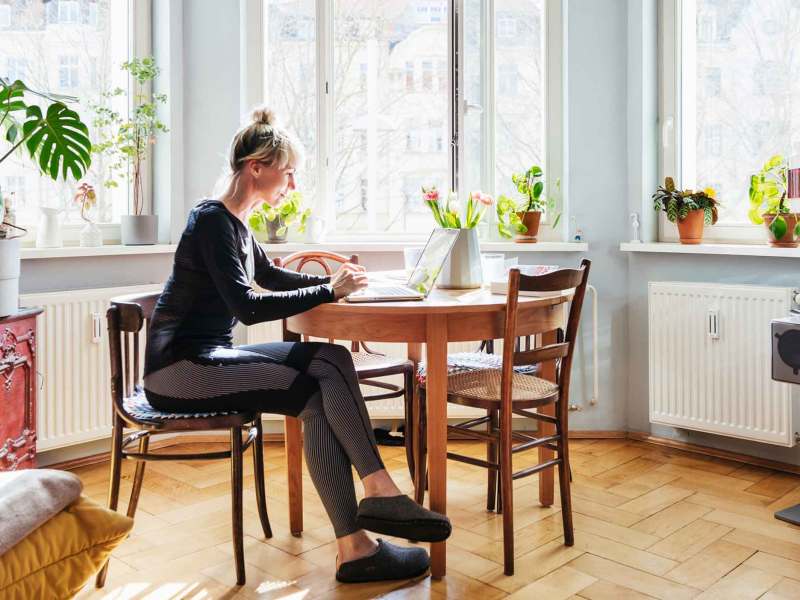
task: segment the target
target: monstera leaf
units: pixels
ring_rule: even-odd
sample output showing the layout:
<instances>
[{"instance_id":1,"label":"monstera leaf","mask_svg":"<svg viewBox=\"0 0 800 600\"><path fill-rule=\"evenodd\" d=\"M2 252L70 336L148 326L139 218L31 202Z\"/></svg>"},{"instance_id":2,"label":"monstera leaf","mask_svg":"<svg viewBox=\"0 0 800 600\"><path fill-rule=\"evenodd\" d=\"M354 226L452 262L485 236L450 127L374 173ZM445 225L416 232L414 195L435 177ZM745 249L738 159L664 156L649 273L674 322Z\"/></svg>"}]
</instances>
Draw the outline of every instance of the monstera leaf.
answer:
<instances>
[{"instance_id":1,"label":"monstera leaf","mask_svg":"<svg viewBox=\"0 0 800 600\"><path fill-rule=\"evenodd\" d=\"M0 77L0 122L6 130L4 139L13 145L0 156L1 163L20 146L24 144L32 158L36 161L43 172L56 181L60 175L65 181L69 175L79 180L91 165L91 143L88 136L88 129L75 111L69 108L61 100L75 102L74 98L57 95L49 95L29 89L20 81L9 83ZM27 91L50 102L44 113L39 106L26 104L23 96ZM21 124L14 114L24 111L25 117Z\"/></svg>"},{"instance_id":2,"label":"monstera leaf","mask_svg":"<svg viewBox=\"0 0 800 600\"><path fill-rule=\"evenodd\" d=\"M49 174L52 179L57 180L59 172L66 181L69 171L76 180L81 178L91 164L91 143L88 137L88 128L80 119L77 113L60 102L56 102L48 107L45 117L38 106L29 106L26 112L26 120L22 126L24 142L32 158L37 158L42 171Z\"/></svg>"}]
</instances>

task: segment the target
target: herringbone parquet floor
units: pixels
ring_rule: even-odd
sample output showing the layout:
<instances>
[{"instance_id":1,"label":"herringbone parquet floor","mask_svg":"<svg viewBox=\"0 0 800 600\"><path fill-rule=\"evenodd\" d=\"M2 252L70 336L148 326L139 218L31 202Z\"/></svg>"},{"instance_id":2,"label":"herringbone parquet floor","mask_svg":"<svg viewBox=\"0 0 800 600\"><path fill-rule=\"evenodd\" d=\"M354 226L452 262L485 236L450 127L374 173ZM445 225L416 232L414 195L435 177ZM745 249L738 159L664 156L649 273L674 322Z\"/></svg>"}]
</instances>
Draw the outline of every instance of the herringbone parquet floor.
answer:
<instances>
[{"instance_id":1,"label":"herringbone parquet floor","mask_svg":"<svg viewBox=\"0 0 800 600\"><path fill-rule=\"evenodd\" d=\"M305 534L298 539L288 533L286 476L282 444L267 444L268 500L274 538L263 540L255 507L252 467L245 471L245 555L247 563L247 586L235 587L230 535L229 463L148 463L133 535L115 551L106 588L100 591L87 586L81 598L285 598L295 600L317 598L449 598L489 600L508 597L519 598L611 600L654 597L668 600L688 598L800 598L800 530L773 519L774 510L800 502L800 477L663 448L629 440L573 440L575 547L563 547L558 498L554 507L542 509L537 502L536 477L515 481L516 575L507 578L502 572L502 518L485 510L485 470L449 461L448 501L454 532L448 545L448 577L438 582L426 577L416 581L385 584L337 585L333 576L335 553L334 537L307 473L305 479ZM105 503L108 467L107 463L75 470L85 483L85 494ZM382 455L401 488L411 490L402 449L382 447ZM450 443L457 450L480 457L486 450L477 442ZM126 464L122 495L129 493L132 465ZM515 467L534 462L534 453L515 457Z\"/></svg>"}]
</instances>

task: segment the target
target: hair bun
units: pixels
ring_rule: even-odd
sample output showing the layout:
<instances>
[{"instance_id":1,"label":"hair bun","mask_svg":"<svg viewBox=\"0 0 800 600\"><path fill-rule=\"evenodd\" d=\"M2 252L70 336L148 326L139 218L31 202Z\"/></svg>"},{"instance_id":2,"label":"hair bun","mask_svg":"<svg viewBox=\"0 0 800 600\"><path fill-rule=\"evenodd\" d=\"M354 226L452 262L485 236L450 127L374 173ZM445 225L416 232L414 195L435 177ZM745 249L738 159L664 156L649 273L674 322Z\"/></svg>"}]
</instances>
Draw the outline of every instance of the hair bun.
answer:
<instances>
[{"instance_id":1,"label":"hair bun","mask_svg":"<svg viewBox=\"0 0 800 600\"><path fill-rule=\"evenodd\" d=\"M275 113L271 110L265 107L261 107L255 109L252 114L252 120L254 123L268 125L273 125L275 121Z\"/></svg>"}]
</instances>

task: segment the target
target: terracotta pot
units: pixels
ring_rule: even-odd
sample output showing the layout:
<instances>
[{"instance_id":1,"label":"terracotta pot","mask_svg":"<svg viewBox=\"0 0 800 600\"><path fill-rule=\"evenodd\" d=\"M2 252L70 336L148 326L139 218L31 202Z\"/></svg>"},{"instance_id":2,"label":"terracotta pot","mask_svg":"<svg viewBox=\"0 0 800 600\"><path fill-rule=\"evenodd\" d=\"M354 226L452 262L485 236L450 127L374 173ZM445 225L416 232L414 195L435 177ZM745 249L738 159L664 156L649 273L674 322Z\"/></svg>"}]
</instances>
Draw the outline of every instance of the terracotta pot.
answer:
<instances>
[{"instance_id":1,"label":"terracotta pot","mask_svg":"<svg viewBox=\"0 0 800 600\"><path fill-rule=\"evenodd\" d=\"M766 214L762 215L767 232L769 244L774 247L798 247L798 240L795 235L794 231L798 221L798 214L794 213L785 213L780 215L786 222L787 227L786 232L781 238L776 239L770 227L771 224L778 215Z\"/></svg>"},{"instance_id":2,"label":"terracotta pot","mask_svg":"<svg viewBox=\"0 0 800 600\"><path fill-rule=\"evenodd\" d=\"M537 242L537 239L541 216L541 211L524 211L516 213L527 228L527 232L523 234L517 233L515 236L515 242L528 243L533 243Z\"/></svg>"},{"instance_id":3,"label":"terracotta pot","mask_svg":"<svg viewBox=\"0 0 800 600\"><path fill-rule=\"evenodd\" d=\"M678 219L677 224L681 243L694 245L702 242L704 223L704 210L699 209L689 211L684 219Z\"/></svg>"}]
</instances>

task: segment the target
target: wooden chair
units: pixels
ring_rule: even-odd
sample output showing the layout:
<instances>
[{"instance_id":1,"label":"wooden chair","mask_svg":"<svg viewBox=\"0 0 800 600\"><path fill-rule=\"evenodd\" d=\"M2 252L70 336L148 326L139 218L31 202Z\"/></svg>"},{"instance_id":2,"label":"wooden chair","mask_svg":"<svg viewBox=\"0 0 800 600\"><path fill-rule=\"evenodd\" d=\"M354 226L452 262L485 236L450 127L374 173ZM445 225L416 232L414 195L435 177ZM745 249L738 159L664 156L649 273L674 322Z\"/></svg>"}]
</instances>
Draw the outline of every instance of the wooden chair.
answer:
<instances>
[{"instance_id":1,"label":"wooden chair","mask_svg":"<svg viewBox=\"0 0 800 600\"><path fill-rule=\"evenodd\" d=\"M127 513L132 519L135 514L144 474L146 461L231 459L233 544L237 584L245 584L245 569L243 543L243 455L249 446L253 448L254 470L258 511L264 535L269 539L272 535L266 504L261 414L257 412L165 413L157 410L148 403L142 387L140 363L140 350L146 328L160 292L143 295L132 295L113 299L107 313L109 344L111 363L111 387L113 418L111 469L108 503L110 509L116 510L118 505L122 459L135 460L136 466ZM198 453L168 454L149 452L150 439L159 434L192 431L204 431L227 429L230 433L230 450ZM104 586L108 567L108 561L96 576L96 587ZM128 446L138 442L138 448L128 450ZM246 440L242 440L243 431L248 434ZM124 429L134 430L125 436Z\"/></svg>"},{"instance_id":2,"label":"wooden chair","mask_svg":"<svg viewBox=\"0 0 800 600\"><path fill-rule=\"evenodd\" d=\"M545 275L535 276L521 275L518 269L511 269L504 328L502 368L469 371L448 375L448 402L487 410L487 416L448 427L448 431L487 442L487 460L482 460L449 452L447 458L490 469L500 477L498 509L503 515L504 551L504 571L508 576L514 573L513 501L513 481L553 467L558 467L565 544L570 547L574 542L569 481L568 424L569 389L572 358L591 261L584 259L579 269L562 269ZM532 349L523 350L518 342L517 321L518 296L520 291L559 292L574 289L564 337L555 343ZM558 457L513 473L512 454L539 447L555 450ZM538 437L512 431L512 414L555 425L555 434ZM535 376L518 372L519 367L530 366L557 360L556 383ZM555 403L555 417L531 411ZM425 389L420 386L420 410L424 413ZM416 436L423 440L426 433L422 422ZM493 496L494 486L491 478L488 485L489 496ZM487 425L486 432L472 430L479 425Z\"/></svg>"},{"instance_id":3,"label":"wooden chair","mask_svg":"<svg viewBox=\"0 0 800 600\"><path fill-rule=\"evenodd\" d=\"M364 396L365 402L403 397L405 413L404 427L405 447L409 471L413 482L415 471L413 448L414 440L413 394L414 388L414 363L410 360L393 358L372 350L363 341L350 341L353 360L360 384L378 389L383 391ZM336 253L323 251L300 251L281 258L273 259L276 266L302 271L308 265L317 264L326 275L332 275L334 271L333 265L339 265L346 262L358 264L358 255L348 257ZM402 374L404 382L403 386L376 380L375 378Z\"/></svg>"}]
</instances>

